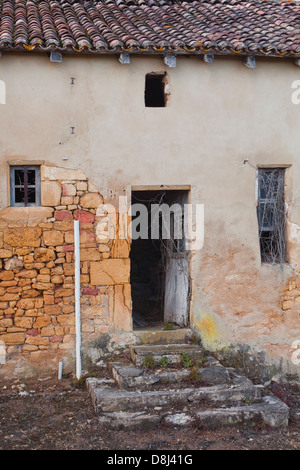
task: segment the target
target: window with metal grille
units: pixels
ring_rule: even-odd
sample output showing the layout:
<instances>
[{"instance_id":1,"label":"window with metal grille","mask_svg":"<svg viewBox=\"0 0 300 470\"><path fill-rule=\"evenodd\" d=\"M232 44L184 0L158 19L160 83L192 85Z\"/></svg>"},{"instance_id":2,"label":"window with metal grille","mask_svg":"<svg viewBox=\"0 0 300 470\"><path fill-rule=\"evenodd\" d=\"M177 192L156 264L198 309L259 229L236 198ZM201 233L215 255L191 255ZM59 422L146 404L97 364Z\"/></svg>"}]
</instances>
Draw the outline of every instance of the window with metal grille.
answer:
<instances>
[{"instance_id":1,"label":"window with metal grille","mask_svg":"<svg viewBox=\"0 0 300 470\"><path fill-rule=\"evenodd\" d=\"M259 234L261 257L262 262L271 263L283 263L287 261L286 246L286 226L285 203L285 168L262 168L258 170L258 198L257 213L259 230Z\"/></svg>"},{"instance_id":2,"label":"window with metal grille","mask_svg":"<svg viewBox=\"0 0 300 470\"><path fill-rule=\"evenodd\" d=\"M41 204L40 179L40 167L28 165L29 166L10 166L10 186L11 206L19 206L23 207L38 206Z\"/></svg>"}]
</instances>

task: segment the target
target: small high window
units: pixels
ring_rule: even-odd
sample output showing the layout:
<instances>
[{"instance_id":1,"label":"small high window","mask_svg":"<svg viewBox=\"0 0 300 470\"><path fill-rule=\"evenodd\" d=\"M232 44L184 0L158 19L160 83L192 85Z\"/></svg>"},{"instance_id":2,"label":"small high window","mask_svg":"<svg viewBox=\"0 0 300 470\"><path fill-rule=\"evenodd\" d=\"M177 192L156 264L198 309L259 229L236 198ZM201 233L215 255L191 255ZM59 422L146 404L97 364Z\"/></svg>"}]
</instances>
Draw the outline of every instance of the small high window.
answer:
<instances>
[{"instance_id":1,"label":"small high window","mask_svg":"<svg viewBox=\"0 0 300 470\"><path fill-rule=\"evenodd\" d=\"M261 258L262 262L271 263L282 263L286 262L286 226L285 203L285 168L264 168L258 170L258 199L257 212L259 231Z\"/></svg>"},{"instance_id":2,"label":"small high window","mask_svg":"<svg viewBox=\"0 0 300 470\"><path fill-rule=\"evenodd\" d=\"M150 73L146 75L145 86L145 107L166 107L165 86L165 74L160 74Z\"/></svg>"},{"instance_id":3,"label":"small high window","mask_svg":"<svg viewBox=\"0 0 300 470\"><path fill-rule=\"evenodd\" d=\"M26 166L10 166L10 188L11 206L18 206L22 207L39 206L41 203L40 178L40 167L38 166L24 165Z\"/></svg>"}]
</instances>

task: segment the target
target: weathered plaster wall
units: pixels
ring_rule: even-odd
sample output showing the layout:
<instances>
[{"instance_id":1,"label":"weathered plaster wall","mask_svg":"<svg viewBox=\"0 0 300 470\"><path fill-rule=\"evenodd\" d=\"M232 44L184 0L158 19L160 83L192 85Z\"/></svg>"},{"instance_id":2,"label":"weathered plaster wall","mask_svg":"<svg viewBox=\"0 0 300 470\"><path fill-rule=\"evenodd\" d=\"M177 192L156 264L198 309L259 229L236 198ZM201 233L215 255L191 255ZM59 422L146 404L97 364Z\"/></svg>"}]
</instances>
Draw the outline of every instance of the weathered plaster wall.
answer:
<instances>
[{"instance_id":1,"label":"weathered plaster wall","mask_svg":"<svg viewBox=\"0 0 300 470\"><path fill-rule=\"evenodd\" d=\"M265 351L270 361L283 360L284 365L297 372L291 361L291 344L299 338L300 310L297 300L300 296L296 283L299 266L299 232L300 220L299 187L300 118L299 107L291 103L292 82L300 78L300 69L289 61L258 59L255 71L244 67L239 59L217 58L212 65L195 58L178 58L176 69L167 69L161 58L131 57L131 65L121 65L115 57L64 57L62 64L52 64L46 56L4 54L1 60L0 80L5 80L7 87L7 104L0 109L1 135L1 175L7 174L8 160L43 161L48 165L82 170L108 202L117 203L117 196L126 194L129 185L191 185L191 203L205 203L205 240L203 249L193 255L191 268L193 281L191 312L193 323L201 332L204 343L210 348L219 348L232 343L247 344L258 350ZM287 171L287 198L290 240L290 263L295 272L289 267L261 266L257 226L255 193L256 165L291 165ZM167 71L171 94L166 108L144 108L144 75L152 71ZM8 206L8 182L2 178L0 208Z\"/></svg>"}]
</instances>

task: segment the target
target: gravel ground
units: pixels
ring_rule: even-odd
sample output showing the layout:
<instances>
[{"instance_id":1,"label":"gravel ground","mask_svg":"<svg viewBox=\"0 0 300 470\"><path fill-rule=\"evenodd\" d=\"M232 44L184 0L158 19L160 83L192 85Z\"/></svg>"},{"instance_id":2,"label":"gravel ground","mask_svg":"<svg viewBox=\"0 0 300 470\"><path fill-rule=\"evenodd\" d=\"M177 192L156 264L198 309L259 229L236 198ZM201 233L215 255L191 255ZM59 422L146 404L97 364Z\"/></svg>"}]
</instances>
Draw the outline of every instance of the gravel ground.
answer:
<instances>
[{"instance_id":1,"label":"gravel ground","mask_svg":"<svg viewBox=\"0 0 300 470\"><path fill-rule=\"evenodd\" d=\"M250 428L246 429L226 428L215 430L201 430L193 427L183 428L159 427L153 430L121 431L108 431L99 424L84 384L77 384L72 377L58 380L56 376L49 375L27 380L16 379L12 380L0 379L0 450L111 450L273 450L291 450L300 449L300 423L292 422L288 428L279 430ZM300 407L300 387L274 384L270 384L270 390L295 409Z\"/></svg>"}]
</instances>

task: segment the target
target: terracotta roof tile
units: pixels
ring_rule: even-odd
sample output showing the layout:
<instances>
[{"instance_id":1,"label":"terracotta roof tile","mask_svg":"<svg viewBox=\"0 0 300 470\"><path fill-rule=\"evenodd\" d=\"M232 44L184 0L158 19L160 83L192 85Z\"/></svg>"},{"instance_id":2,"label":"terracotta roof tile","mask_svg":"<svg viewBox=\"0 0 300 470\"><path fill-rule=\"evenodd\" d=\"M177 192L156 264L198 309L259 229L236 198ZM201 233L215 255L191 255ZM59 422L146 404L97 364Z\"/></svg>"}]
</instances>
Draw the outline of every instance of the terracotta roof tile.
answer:
<instances>
[{"instance_id":1,"label":"terracotta roof tile","mask_svg":"<svg viewBox=\"0 0 300 470\"><path fill-rule=\"evenodd\" d=\"M300 57L300 3L271 0L257 0L249 1L225 0L195 1L191 2L176 0L77 0L2 0L0 7L0 49L45 51L52 50L73 52L108 53L122 52L141 53L200 53L210 51L216 54L230 54L234 53Z\"/></svg>"}]
</instances>

